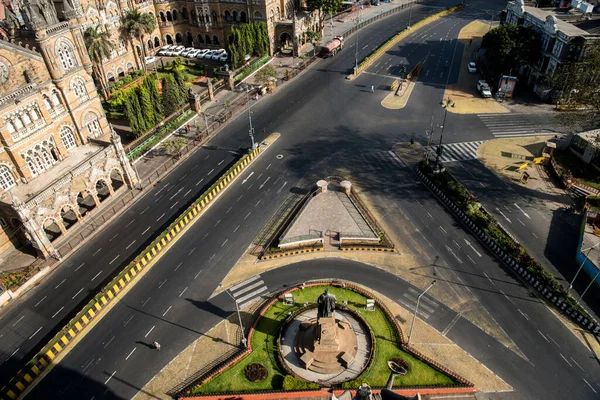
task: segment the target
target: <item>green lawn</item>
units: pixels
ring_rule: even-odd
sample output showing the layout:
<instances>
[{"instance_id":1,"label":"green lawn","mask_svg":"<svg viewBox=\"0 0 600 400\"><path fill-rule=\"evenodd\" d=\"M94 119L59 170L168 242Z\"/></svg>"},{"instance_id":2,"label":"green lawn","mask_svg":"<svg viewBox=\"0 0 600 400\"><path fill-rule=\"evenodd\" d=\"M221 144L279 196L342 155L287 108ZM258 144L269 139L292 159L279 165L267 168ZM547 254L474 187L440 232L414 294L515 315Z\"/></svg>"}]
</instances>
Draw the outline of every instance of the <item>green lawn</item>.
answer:
<instances>
[{"instance_id":1,"label":"green lawn","mask_svg":"<svg viewBox=\"0 0 600 400\"><path fill-rule=\"evenodd\" d=\"M259 322L252 338L253 352L227 370L193 391L193 394L207 394L223 392L246 392L250 391L282 389L285 372L278 368L276 342L280 324L290 311L298 310L304 302L314 302L323 291L325 286L319 286L293 291L295 306L284 306L280 300L269 308ZM395 357L405 359L409 366L409 372L406 376L396 378L395 386L431 386L452 385L458 382L401 349L392 324L387 315L379 307L374 311L365 311L366 297L351 290L329 286L330 293L336 295L338 304L348 300L348 306L362 315L369 326L375 333L375 355L371 366L355 381L346 383L345 387L354 388L366 381L373 387L384 387L389 376L387 361ZM243 374L246 365L256 362L263 364L268 370L268 378L262 382L254 383L248 381Z\"/></svg>"},{"instance_id":2,"label":"green lawn","mask_svg":"<svg viewBox=\"0 0 600 400\"><path fill-rule=\"evenodd\" d=\"M556 150L553 154L554 159L558 164L560 166L568 170L572 173L573 177L594 188L600 189L600 171L590 164L587 164L568 150L560 151Z\"/></svg>"}]
</instances>

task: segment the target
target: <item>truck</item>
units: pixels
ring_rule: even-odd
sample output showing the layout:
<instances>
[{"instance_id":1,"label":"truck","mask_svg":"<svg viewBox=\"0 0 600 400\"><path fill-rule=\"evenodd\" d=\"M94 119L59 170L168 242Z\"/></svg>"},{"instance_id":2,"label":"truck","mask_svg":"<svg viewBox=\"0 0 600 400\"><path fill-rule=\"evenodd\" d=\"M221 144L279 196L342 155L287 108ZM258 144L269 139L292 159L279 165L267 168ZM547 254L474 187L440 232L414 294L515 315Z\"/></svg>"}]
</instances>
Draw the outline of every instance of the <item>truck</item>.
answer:
<instances>
[{"instance_id":1,"label":"truck","mask_svg":"<svg viewBox=\"0 0 600 400\"><path fill-rule=\"evenodd\" d=\"M488 98L492 97L492 95L490 87L488 83L484 80L479 80L477 83L477 89L482 96L482 97L487 98Z\"/></svg>"},{"instance_id":2,"label":"truck","mask_svg":"<svg viewBox=\"0 0 600 400\"><path fill-rule=\"evenodd\" d=\"M335 55L338 51L342 50L344 45L344 41L342 36L336 36L328 43L324 46L321 47L320 52L321 57L326 58Z\"/></svg>"}]
</instances>

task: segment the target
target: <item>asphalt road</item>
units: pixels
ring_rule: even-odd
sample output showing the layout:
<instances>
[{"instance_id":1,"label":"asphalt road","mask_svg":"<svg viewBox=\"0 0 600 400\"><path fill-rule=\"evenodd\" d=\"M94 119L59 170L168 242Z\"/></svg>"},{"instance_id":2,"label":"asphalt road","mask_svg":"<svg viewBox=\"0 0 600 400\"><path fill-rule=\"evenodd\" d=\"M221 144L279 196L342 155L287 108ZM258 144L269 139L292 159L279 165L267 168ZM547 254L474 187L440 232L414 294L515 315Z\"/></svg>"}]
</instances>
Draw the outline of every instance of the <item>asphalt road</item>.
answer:
<instances>
[{"instance_id":1,"label":"asphalt road","mask_svg":"<svg viewBox=\"0 0 600 400\"><path fill-rule=\"evenodd\" d=\"M326 174L325 161L336 155L343 159L368 149L388 150L395 141L405 141L428 126L431 116L431 96L441 100L443 85L434 82L414 92L411 106L400 112L386 112L378 105L388 91L378 91L374 94L364 89L382 78L366 73L351 83L343 79L354 62L354 51L343 51L335 57L321 61L272 96L267 97L254 106L253 122L259 140L272 131L282 132L282 137L240 178L248 180L235 182L200 220L189 231L62 361L31 394L30 398L129 398L186 345L205 332L233 307L220 307L215 299L208 302L208 297L246 249L265 223L290 194L290 187L311 185L313 176ZM471 10L467 10L440 20L427 45L431 54L449 51L460 25L468 23ZM359 43L382 43L408 22L407 12L401 12L360 32ZM236 118L211 144L235 148L248 145L248 125L246 115ZM196 162L179 168L167 180L190 186L218 165L203 162L199 151L191 158ZM460 141L473 135L479 138L491 135L482 124L476 126L477 117L448 117L447 126L465 124L471 128ZM491 308L496 307L503 322L514 323L515 308L497 305L498 293L487 298ZM531 328L521 328L514 332L536 351L544 340ZM413 20L423 13L432 13L450 2L435 2L413 7ZM90 253L95 257L105 252L114 233L81 253ZM152 218L143 217L145 222L154 221L172 204L160 200L146 211L156 210ZM535 310L541 321L540 330L553 335L555 320ZM448 244L445 256L453 263L454 244L446 237L430 241ZM161 352L150 352L148 346L154 339L164 344ZM101 264L94 258L93 266L103 271L116 254ZM196 174L189 171L197 164L213 166ZM510 378L521 373L507 366L506 371ZM518 307L529 316L530 303ZM503 271L493 264L487 267L504 276ZM359 47L359 58L371 50ZM555 357L543 365L557 366ZM456 56L451 64L453 70L460 57ZM14 366L19 359L26 360L16 352ZM126 232L130 227L121 227L116 233ZM582 390L580 380L573 390ZM134 240L137 236L128 233L128 239ZM414 57L421 60L419 50ZM141 233L148 227L141 224ZM400 46L390 52L403 50Z\"/></svg>"}]
</instances>

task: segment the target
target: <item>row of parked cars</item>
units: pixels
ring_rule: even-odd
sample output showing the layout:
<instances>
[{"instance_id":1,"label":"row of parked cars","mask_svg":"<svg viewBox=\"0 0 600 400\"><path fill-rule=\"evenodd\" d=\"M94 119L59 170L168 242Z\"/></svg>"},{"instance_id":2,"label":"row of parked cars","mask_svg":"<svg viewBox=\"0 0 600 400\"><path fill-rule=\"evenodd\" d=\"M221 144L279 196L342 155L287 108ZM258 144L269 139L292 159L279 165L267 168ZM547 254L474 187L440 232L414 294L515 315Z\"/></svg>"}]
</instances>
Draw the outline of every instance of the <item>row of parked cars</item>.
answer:
<instances>
[{"instance_id":1,"label":"row of parked cars","mask_svg":"<svg viewBox=\"0 0 600 400\"><path fill-rule=\"evenodd\" d=\"M157 55L166 56L179 56L198 59L216 60L224 62L228 60L228 54L225 49L212 50L206 49L196 49L192 47L187 47L180 45L166 45L160 49L157 53Z\"/></svg>"}]
</instances>

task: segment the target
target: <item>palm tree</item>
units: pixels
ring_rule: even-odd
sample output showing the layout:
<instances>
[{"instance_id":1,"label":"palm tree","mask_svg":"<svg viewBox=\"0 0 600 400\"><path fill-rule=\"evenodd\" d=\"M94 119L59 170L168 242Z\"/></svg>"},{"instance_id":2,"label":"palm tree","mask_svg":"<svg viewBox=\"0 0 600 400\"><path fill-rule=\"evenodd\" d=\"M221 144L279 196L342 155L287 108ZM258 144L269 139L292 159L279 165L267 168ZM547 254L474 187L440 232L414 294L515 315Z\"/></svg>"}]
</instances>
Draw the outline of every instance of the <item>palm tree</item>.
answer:
<instances>
[{"instance_id":1,"label":"palm tree","mask_svg":"<svg viewBox=\"0 0 600 400\"><path fill-rule=\"evenodd\" d=\"M84 33L84 41L89 55L92 62L93 70L97 81L100 85L102 89L104 98L107 99L109 90L103 66L103 60L110 58L112 52L115 46L111 39L110 33L105 30L99 29L99 26L89 26Z\"/></svg>"},{"instance_id":2,"label":"palm tree","mask_svg":"<svg viewBox=\"0 0 600 400\"><path fill-rule=\"evenodd\" d=\"M123 33L130 38L136 37L141 43L142 57L145 58L146 54L144 42L144 35L149 34L156 28L156 20L150 13L140 13L137 9L128 10L124 17L124 21L121 28ZM140 60L140 64L144 70L146 69L145 60ZM133 44L131 48L134 48Z\"/></svg>"}]
</instances>

